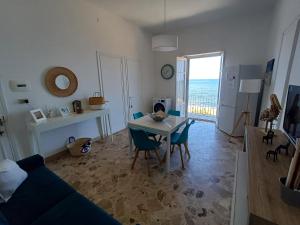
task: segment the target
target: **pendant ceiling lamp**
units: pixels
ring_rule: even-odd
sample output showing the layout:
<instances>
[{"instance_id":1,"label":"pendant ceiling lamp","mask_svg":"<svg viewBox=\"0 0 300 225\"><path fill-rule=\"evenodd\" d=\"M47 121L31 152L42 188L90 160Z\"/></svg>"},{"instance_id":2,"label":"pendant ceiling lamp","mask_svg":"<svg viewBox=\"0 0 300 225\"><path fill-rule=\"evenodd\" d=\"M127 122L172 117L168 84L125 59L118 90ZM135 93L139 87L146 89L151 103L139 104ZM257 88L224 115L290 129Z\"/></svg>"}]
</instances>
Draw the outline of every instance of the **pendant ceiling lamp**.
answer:
<instances>
[{"instance_id":1,"label":"pendant ceiling lamp","mask_svg":"<svg viewBox=\"0 0 300 225\"><path fill-rule=\"evenodd\" d=\"M176 35L160 34L152 37L152 50L154 51L167 52L177 50L178 46L178 36ZM164 0L164 29L166 33L166 0Z\"/></svg>"}]
</instances>

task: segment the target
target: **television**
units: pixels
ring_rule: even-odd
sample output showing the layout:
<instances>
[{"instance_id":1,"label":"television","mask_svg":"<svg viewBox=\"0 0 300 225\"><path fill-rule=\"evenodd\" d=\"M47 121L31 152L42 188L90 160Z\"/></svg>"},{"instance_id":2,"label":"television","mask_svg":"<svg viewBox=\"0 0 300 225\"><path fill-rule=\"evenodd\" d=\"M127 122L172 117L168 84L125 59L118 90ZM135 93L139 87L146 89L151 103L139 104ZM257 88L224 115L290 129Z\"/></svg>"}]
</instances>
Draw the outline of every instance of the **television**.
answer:
<instances>
[{"instance_id":1,"label":"television","mask_svg":"<svg viewBox=\"0 0 300 225\"><path fill-rule=\"evenodd\" d=\"M300 138L300 86L290 85L289 85L287 97L285 113L284 117L283 128L285 132L293 143L295 144L296 140L296 138Z\"/></svg>"}]
</instances>

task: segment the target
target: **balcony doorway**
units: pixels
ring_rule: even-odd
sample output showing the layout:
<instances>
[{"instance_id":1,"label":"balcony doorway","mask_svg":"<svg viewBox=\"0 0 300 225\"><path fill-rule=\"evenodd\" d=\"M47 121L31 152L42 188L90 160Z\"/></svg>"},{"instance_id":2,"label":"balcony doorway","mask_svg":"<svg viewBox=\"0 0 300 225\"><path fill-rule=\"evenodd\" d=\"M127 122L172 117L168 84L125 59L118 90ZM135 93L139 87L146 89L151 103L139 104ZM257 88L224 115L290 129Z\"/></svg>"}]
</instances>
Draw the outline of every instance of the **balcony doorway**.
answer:
<instances>
[{"instance_id":1,"label":"balcony doorway","mask_svg":"<svg viewBox=\"0 0 300 225\"><path fill-rule=\"evenodd\" d=\"M216 53L212 53L204 54L193 56L188 57L187 94L187 113L189 118L213 122L216 122L218 110L219 88L223 57L223 53L220 52Z\"/></svg>"}]
</instances>

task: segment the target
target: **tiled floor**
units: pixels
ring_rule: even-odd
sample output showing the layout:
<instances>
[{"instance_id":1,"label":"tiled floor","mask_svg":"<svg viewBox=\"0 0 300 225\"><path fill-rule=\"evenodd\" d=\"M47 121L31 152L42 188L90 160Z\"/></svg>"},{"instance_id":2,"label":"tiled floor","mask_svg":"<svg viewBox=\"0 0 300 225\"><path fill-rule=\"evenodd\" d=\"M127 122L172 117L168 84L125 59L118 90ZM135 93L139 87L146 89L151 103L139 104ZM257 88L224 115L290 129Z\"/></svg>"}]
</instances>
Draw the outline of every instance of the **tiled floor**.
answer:
<instances>
[{"instance_id":1,"label":"tiled floor","mask_svg":"<svg viewBox=\"0 0 300 225\"><path fill-rule=\"evenodd\" d=\"M135 169L131 172L130 167L132 160L128 155L128 145L127 132L122 132L116 135L113 144L109 141L101 144L95 142L92 153L86 157L76 158L66 155L56 160L48 163L48 167L88 198L111 214L123 224L158 225L212 225L216 224L225 225L230 223L230 212L233 187L235 164L235 153L242 148L241 143L232 144L227 141L227 136L215 128L213 123L198 122L190 128L189 142L191 157L189 161L185 160L185 170L181 170L180 164L179 151L175 151L171 157L171 166L173 171L167 175L164 172L164 167L157 166L155 158L153 155L151 177L147 177L147 164L142 156L137 160Z\"/></svg>"}]
</instances>

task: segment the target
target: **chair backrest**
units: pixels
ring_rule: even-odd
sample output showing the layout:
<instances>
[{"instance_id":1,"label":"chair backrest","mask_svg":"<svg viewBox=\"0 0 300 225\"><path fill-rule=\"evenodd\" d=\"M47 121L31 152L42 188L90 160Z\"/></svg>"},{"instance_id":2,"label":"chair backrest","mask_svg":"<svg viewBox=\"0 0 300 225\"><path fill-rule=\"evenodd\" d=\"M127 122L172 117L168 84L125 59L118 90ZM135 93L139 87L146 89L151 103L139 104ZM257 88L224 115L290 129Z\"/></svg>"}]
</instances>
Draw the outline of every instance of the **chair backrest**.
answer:
<instances>
[{"instance_id":1,"label":"chair backrest","mask_svg":"<svg viewBox=\"0 0 300 225\"><path fill-rule=\"evenodd\" d=\"M133 113L133 117L135 120L144 116L145 115L141 112L135 112L137 113Z\"/></svg>"},{"instance_id":2,"label":"chair backrest","mask_svg":"<svg viewBox=\"0 0 300 225\"><path fill-rule=\"evenodd\" d=\"M179 116L180 116L180 111L176 111L176 110L171 109L168 111L168 115Z\"/></svg>"},{"instance_id":3,"label":"chair backrest","mask_svg":"<svg viewBox=\"0 0 300 225\"><path fill-rule=\"evenodd\" d=\"M177 142L179 143L177 144L182 144L186 142L188 139L188 134L190 126L195 123L195 120L193 120L189 123L187 123L185 127L180 135L180 136Z\"/></svg>"},{"instance_id":4,"label":"chair backrest","mask_svg":"<svg viewBox=\"0 0 300 225\"><path fill-rule=\"evenodd\" d=\"M146 132L142 130L130 129L130 132L134 143L136 147L140 150L151 150L156 149L156 147L153 143L148 137L147 133Z\"/></svg>"}]
</instances>

